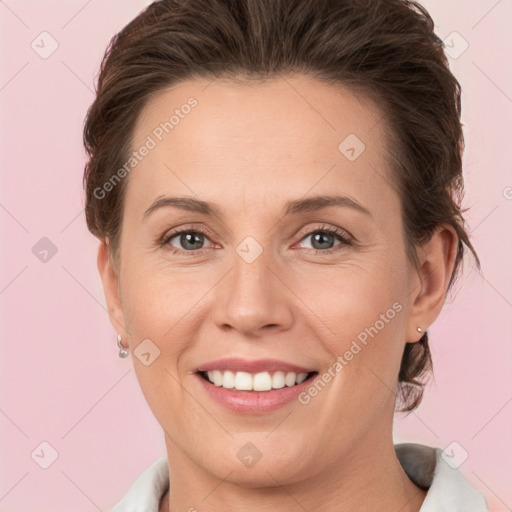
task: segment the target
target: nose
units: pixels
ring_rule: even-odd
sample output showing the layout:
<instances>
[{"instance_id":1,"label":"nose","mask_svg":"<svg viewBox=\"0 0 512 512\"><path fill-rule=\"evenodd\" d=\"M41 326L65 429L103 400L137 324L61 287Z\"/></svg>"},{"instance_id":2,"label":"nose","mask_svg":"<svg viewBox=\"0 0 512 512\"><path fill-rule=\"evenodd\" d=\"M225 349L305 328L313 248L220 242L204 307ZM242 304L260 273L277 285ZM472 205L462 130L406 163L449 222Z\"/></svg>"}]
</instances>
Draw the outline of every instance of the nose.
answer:
<instances>
[{"instance_id":1,"label":"nose","mask_svg":"<svg viewBox=\"0 0 512 512\"><path fill-rule=\"evenodd\" d=\"M222 331L235 330L246 337L253 338L266 335L271 331L279 332L289 329L293 322L292 305L293 294L273 268L278 268L270 253L263 251L253 262L247 261L237 253L234 254L232 268L215 289L216 296L214 301L213 320Z\"/></svg>"}]
</instances>

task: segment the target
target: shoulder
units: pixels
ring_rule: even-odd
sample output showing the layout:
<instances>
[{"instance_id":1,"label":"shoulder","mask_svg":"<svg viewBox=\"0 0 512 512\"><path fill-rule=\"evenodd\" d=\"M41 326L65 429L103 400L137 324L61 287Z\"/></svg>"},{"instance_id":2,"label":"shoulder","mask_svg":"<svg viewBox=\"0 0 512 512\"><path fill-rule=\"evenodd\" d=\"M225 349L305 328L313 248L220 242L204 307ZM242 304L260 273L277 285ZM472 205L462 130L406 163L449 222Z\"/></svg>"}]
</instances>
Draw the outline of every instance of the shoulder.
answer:
<instances>
[{"instance_id":1,"label":"shoulder","mask_svg":"<svg viewBox=\"0 0 512 512\"><path fill-rule=\"evenodd\" d=\"M428 492L419 512L488 512L488 505L484 495L481 491L475 490L452 458L453 456L438 447L432 447L416 443L404 443L395 445L395 452L405 472L414 483Z\"/></svg>"}]
</instances>

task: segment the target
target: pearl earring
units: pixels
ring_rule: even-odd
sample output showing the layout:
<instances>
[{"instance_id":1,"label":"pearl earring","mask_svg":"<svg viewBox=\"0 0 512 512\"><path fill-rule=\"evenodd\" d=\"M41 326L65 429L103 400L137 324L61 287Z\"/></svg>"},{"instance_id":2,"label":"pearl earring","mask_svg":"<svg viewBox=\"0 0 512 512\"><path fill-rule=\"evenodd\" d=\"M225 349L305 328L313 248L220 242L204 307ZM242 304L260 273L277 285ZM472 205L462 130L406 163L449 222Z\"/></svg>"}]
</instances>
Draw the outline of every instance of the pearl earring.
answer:
<instances>
[{"instance_id":1,"label":"pearl earring","mask_svg":"<svg viewBox=\"0 0 512 512\"><path fill-rule=\"evenodd\" d=\"M117 344L119 348L119 352L118 356L121 358L126 358L128 355L128 351L123 347L121 343L121 339L122 339L120 334L118 334L117 339Z\"/></svg>"},{"instance_id":2,"label":"pearl earring","mask_svg":"<svg viewBox=\"0 0 512 512\"><path fill-rule=\"evenodd\" d=\"M417 331L420 333L424 332L423 331L421 327L417 327Z\"/></svg>"}]
</instances>

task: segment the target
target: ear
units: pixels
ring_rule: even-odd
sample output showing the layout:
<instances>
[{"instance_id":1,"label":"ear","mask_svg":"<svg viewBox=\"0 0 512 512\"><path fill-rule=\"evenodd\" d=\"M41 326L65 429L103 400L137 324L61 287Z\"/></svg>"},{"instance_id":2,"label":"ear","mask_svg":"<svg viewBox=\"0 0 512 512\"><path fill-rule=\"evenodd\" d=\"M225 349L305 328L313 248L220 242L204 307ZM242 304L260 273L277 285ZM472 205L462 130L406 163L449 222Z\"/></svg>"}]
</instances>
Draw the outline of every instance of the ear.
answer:
<instances>
[{"instance_id":1,"label":"ear","mask_svg":"<svg viewBox=\"0 0 512 512\"><path fill-rule=\"evenodd\" d=\"M441 225L436 228L429 241L417 249L419 264L417 271L417 278L413 280L415 284L411 294L413 301L411 305L407 335L408 342L418 342L424 334L417 330L418 326L425 331L437 318L444 304L449 282L453 271L459 240L454 228L449 225Z\"/></svg>"},{"instance_id":2,"label":"ear","mask_svg":"<svg viewBox=\"0 0 512 512\"><path fill-rule=\"evenodd\" d=\"M101 240L98 248L97 261L98 270L102 281L110 321L116 332L126 339L128 335L126 328L119 290L119 282L117 273L112 263L111 259L110 248L108 240Z\"/></svg>"}]
</instances>

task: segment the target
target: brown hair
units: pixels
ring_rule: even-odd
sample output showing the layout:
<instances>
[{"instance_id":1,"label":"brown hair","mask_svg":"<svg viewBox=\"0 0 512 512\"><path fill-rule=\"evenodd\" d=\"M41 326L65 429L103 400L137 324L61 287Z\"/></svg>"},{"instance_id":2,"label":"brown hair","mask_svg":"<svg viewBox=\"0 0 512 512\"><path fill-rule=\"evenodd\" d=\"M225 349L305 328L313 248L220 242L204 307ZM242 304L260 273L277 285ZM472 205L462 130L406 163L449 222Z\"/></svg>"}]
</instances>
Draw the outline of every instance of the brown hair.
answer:
<instances>
[{"instance_id":1,"label":"brown hair","mask_svg":"<svg viewBox=\"0 0 512 512\"><path fill-rule=\"evenodd\" d=\"M129 158L133 129L141 111L154 94L181 81L196 78L267 79L290 73L303 73L330 84L344 86L367 95L378 104L390 129L387 157L396 176L396 186L401 198L405 240L409 257L418 265L414 247L428 241L437 225L448 224L454 228L459 238L455 265L448 288L452 285L464 254L464 245L472 252L480 269L480 262L467 234L460 204L463 196L462 155L464 146L461 122L460 85L449 69L442 42L434 33L434 23L426 10L415 1L400 0L160 0L151 4L112 38L102 62L97 85L97 95L87 114L84 129L84 144L89 158L85 166L86 218L88 229L100 239L108 239L114 259L118 261L118 244L121 231L125 178L100 198L97 192ZM404 405L401 411L413 411L421 402L424 384L420 379L433 369L426 332L419 343L406 343L402 359L396 395Z\"/></svg>"}]
</instances>

